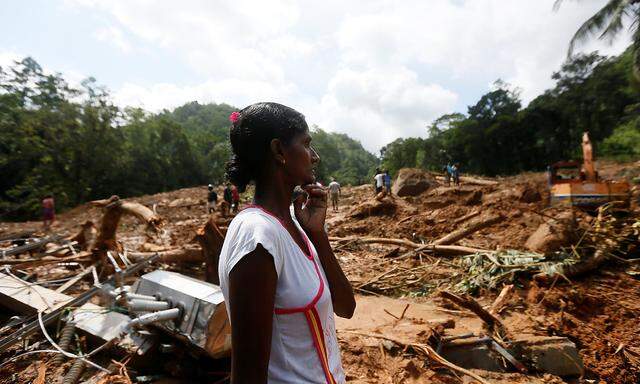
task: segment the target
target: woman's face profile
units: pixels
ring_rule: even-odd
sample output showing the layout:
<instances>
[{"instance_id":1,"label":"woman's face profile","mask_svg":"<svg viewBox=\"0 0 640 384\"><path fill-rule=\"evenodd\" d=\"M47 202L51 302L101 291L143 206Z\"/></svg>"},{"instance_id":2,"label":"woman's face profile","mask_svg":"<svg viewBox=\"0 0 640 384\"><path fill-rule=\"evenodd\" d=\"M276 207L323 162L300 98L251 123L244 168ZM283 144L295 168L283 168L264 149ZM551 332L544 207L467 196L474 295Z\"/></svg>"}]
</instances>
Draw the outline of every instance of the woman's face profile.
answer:
<instances>
[{"instance_id":1,"label":"woman's face profile","mask_svg":"<svg viewBox=\"0 0 640 384\"><path fill-rule=\"evenodd\" d=\"M311 137L308 130L294 136L290 143L285 148L285 170L293 180L295 185L303 185L315 183L315 167L320 159L318 155L311 146Z\"/></svg>"}]
</instances>

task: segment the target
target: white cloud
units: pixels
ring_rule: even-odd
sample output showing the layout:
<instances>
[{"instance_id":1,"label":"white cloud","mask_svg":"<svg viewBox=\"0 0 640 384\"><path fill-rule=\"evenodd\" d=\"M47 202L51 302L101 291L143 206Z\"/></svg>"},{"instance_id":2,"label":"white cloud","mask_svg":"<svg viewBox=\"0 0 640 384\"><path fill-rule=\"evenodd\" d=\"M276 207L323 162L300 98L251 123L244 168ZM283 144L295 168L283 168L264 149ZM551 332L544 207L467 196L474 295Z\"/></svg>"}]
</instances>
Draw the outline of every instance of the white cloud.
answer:
<instances>
[{"instance_id":1,"label":"white cloud","mask_svg":"<svg viewBox=\"0 0 640 384\"><path fill-rule=\"evenodd\" d=\"M15 61L19 61L20 60L25 56L13 51L0 51L0 67L4 68L5 69L13 65Z\"/></svg>"},{"instance_id":2,"label":"white cloud","mask_svg":"<svg viewBox=\"0 0 640 384\"><path fill-rule=\"evenodd\" d=\"M98 40L111 44L119 48L122 52L127 53L131 52L132 48L131 44L129 42L125 37L121 29L114 26L109 26L111 27L102 28L96 31L95 35Z\"/></svg>"},{"instance_id":3,"label":"white cloud","mask_svg":"<svg viewBox=\"0 0 640 384\"><path fill-rule=\"evenodd\" d=\"M137 84L131 80L115 92L118 103L143 105L152 110L175 106L190 100L225 102L241 106L257 101L276 100L300 109L311 123L317 123L327 130L347 132L373 151L397 137L425 135L425 124L441 114L462 108L458 100L481 96L467 94L477 91L477 84L490 84L499 77L520 88L525 103L552 85L551 74L565 59L568 42L578 26L607 1L564 2L558 12L551 11L554 1L496 0L453 1L449 0L408 0L400 2L388 0L342 2L337 0L318 2L289 0L267 1L250 0L230 1L185 0L180 2L113 0L66 0L66 4L106 15L111 26L97 32L97 37L110 40L124 50L137 50L124 36L134 36L135 40L183 59L201 81L191 85L176 83L169 74L164 84ZM595 41L584 47L585 51L604 47L607 53L619 53L629 42L628 36L622 36L612 48Z\"/></svg>"},{"instance_id":4,"label":"white cloud","mask_svg":"<svg viewBox=\"0 0 640 384\"><path fill-rule=\"evenodd\" d=\"M147 87L129 83L123 85L119 90L114 93L114 97L117 104L125 106L134 106L143 108L150 111L157 112L163 109L176 107L190 101L196 100L202 102L228 103L228 100L236 100L237 105L243 105L255 102L257 100L271 100L283 103L295 92L294 86L275 87L267 82L253 82L236 79L229 79L218 82L210 81L190 86L180 86L169 83L161 83ZM251 88L252 92L250 96L243 90Z\"/></svg>"},{"instance_id":5,"label":"white cloud","mask_svg":"<svg viewBox=\"0 0 640 384\"><path fill-rule=\"evenodd\" d=\"M63 79L73 88L80 88L83 80L88 77L76 70L70 69L66 69L61 71L57 69L48 67L42 63L38 63L42 68L43 74L51 74L60 73ZM9 68L14 66L15 62L19 62L28 56L28 55L14 51L8 50L6 51L0 51L0 65L5 71Z\"/></svg>"},{"instance_id":6,"label":"white cloud","mask_svg":"<svg viewBox=\"0 0 640 384\"><path fill-rule=\"evenodd\" d=\"M322 99L319 110L320 122L321 127L340 126L353 136L362 140L366 148L374 152L384 145L400 136L424 136L426 132L425 123L452 109L458 99L456 94L436 84L421 84L415 73L405 68L398 67L381 70L368 70L364 71L340 70L330 82L328 92Z\"/></svg>"}]
</instances>

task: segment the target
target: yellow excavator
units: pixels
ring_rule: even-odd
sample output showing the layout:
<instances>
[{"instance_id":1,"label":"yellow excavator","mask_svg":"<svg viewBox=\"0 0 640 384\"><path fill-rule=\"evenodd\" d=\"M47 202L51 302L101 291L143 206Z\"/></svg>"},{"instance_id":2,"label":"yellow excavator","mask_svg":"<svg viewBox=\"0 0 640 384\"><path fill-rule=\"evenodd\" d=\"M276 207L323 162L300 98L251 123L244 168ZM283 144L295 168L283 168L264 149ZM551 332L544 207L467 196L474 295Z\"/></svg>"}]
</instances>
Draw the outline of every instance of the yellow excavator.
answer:
<instances>
[{"instance_id":1,"label":"yellow excavator","mask_svg":"<svg viewBox=\"0 0 640 384\"><path fill-rule=\"evenodd\" d=\"M618 181L602 180L595 169L592 146L587 132L584 132L582 140L583 164L574 161L566 162L558 162L549 166L548 180L550 187L550 199L552 205L562 205L575 206L587 210L593 210L606 203L617 201L621 203L622 207L628 207L630 203L630 184L625 181Z\"/></svg>"}]
</instances>

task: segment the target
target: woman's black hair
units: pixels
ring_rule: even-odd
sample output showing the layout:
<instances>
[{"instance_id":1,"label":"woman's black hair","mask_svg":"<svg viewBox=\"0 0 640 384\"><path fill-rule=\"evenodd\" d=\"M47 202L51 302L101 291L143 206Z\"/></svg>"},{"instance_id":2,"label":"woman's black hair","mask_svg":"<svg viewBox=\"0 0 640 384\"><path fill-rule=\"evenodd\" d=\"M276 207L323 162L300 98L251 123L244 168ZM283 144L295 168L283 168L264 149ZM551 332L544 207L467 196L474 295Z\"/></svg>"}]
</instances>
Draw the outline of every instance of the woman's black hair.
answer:
<instances>
[{"instance_id":1,"label":"woman's black hair","mask_svg":"<svg viewBox=\"0 0 640 384\"><path fill-rule=\"evenodd\" d=\"M248 184L259 177L267 161L267 157L270 150L270 144L273 139L278 139L287 145L296 135L308 131L308 126L303 115L297 111L281 104L269 102L261 102L249 106L239 111L239 115L232 124L230 132L230 139L233 152L231 158L226 165L226 177L238 188L239 192L244 192Z\"/></svg>"}]
</instances>

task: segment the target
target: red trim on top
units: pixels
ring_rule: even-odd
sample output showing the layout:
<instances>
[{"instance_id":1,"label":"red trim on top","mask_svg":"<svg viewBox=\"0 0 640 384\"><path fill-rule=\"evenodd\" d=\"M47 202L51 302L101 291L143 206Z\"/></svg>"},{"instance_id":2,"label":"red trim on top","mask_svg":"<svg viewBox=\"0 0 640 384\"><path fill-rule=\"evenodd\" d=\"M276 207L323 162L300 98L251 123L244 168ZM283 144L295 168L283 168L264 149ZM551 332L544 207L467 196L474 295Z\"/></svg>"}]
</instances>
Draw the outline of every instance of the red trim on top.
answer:
<instances>
[{"instance_id":1,"label":"red trim on top","mask_svg":"<svg viewBox=\"0 0 640 384\"><path fill-rule=\"evenodd\" d=\"M317 263L312 255L312 248L309 240L305 233L301 231L302 236L308 249L308 253L304 252L294 240L294 242L306 257L313 262L314 268L319 280L320 284L318 291L313 299L306 305L302 307L284 308L274 308L274 312L277 314L288 314L299 313L307 311L314 307L322 295L324 290L324 281L322 277ZM293 238L286 228L283 221L275 215L259 205L251 204L245 208L256 208L276 219L289 234L293 241Z\"/></svg>"},{"instance_id":2,"label":"red trim on top","mask_svg":"<svg viewBox=\"0 0 640 384\"><path fill-rule=\"evenodd\" d=\"M304 312L314 307L321 297L323 293L324 289L324 282L320 274L319 268L315 260L312 260L315 268L316 273L320 282L320 285L317 293L313 299L307 305L303 307L285 308L275 308L274 310L276 314L290 314Z\"/></svg>"},{"instance_id":3,"label":"red trim on top","mask_svg":"<svg viewBox=\"0 0 640 384\"><path fill-rule=\"evenodd\" d=\"M294 239L294 242L302 252L308 259L313 260L312 250L309 239L304 231L299 231L301 234L307 248L307 253L302 249ZM255 204L251 204L245 208L255 208L259 209L270 216L276 219L293 239L293 238L287 229L285 223L277 216L263 207ZM297 225L296 228L297 230Z\"/></svg>"}]
</instances>

